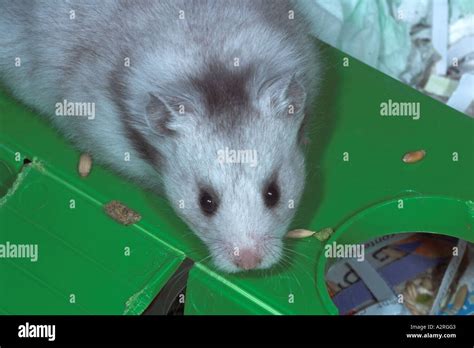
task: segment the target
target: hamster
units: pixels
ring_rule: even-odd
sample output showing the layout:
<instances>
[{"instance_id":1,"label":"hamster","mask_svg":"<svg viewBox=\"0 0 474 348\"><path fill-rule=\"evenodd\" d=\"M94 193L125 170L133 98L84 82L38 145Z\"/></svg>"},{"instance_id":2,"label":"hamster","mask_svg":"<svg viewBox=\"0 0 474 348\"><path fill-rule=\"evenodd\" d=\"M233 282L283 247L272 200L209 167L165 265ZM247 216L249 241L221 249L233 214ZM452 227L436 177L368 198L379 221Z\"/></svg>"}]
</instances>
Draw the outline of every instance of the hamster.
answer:
<instances>
[{"instance_id":1,"label":"hamster","mask_svg":"<svg viewBox=\"0 0 474 348\"><path fill-rule=\"evenodd\" d=\"M207 246L217 268L229 272L268 268L278 262L282 255L282 239L297 208L305 183L305 160L301 143L303 123L309 106L318 90L319 59L314 41L309 36L308 25L295 4L285 0L185 0L21 1L0 0L0 79L17 98L38 111L80 150L91 154L94 160L147 188L164 194L177 213Z\"/></svg>"}]
</instances>

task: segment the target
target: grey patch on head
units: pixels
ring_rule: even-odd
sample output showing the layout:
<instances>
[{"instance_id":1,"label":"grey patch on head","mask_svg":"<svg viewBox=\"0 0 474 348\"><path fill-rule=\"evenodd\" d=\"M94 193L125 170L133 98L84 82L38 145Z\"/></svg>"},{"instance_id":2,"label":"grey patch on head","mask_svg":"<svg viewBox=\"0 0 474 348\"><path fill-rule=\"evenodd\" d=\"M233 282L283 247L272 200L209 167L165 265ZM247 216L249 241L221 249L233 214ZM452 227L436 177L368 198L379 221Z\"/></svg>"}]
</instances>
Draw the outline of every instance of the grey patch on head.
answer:
<instances>
[{"instance_id":1,"label":"grey patch on head","mask_svg":"<svg viewBox=\"0 0 474 348\"><path fill-rule=\"evenodd\" d=\"M250 66L244 67L226 67L222 62L214 61L207 65L204 72L202 74L190 78L191 85L201 96L207 115L216 125L219 130L232 130L242 122L245 117L249 115L252 110L251 102L251 98L249 90L251 80L254 74L254 68Z\"/></svg>"},{"instance_id":2,"label":"grey patch on head","mask_svg":"<svg viewBox=\"0 0 474 348\"><path fill-rule=\"evenodd\" d=\"M124 82L124 70L119 63L116 68L111 71L108 80L108 86L112 94L113 100L118 110L120 118L124 127L125 135L139 155L143 159L150 162L151 165L155 168L160 168L164 163L162 154L154 147L150 143L141 132L134 127L132 123L132 116L129 111L125 102L128 95L127 87ZM130 55L121 55L125 57Z\"/></svg>"}]
</instances>

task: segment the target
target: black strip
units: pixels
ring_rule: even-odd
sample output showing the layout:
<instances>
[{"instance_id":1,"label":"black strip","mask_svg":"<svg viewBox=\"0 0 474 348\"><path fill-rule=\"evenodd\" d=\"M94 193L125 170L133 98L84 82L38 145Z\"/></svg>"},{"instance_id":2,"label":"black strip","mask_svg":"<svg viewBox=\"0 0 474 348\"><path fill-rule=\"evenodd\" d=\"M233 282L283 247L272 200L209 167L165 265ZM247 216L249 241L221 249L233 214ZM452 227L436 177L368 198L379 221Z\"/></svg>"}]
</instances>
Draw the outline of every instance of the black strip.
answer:
<instances>
[{"instance_id":1,"label":"black strip","mask_svg":"<svg viewBox=\"0 0 474 348\"><path fill-rule=\"evenodd\" d=\"M300 343L311 343L314 348L325 343L333 344L344 343L351 347L355 344L374 344L378 347L384 347L391 343L408 345L432 347L439 344L450 348L460 343L472 347L474 320L473 316L332 316L0 316L0 343L2 348L8 348L9 344L30 345L37 347L41 344L52 344L45 338L22 338L18 336L20 325L31 324L38 325L55 324L55 344L86 344L90 343L107 344L154 344L158 347L166 343L180 343L193 345L200 344L221 344L231 343L245 345L249 343L264 344L286 343L292 345ZM456 334L453 338L444 337L438 338L428 336L433 334ZM422 335L418 338L408 337L408 334ZM201 299L205 302L210 297Z\"/></svg>"},{"instance_id":2,"label":"black strip","mask_svg":"<svg viewBox=\"0 0 474 348\"><path fill-rule=\"evenodd\" d=\"M177 270L144 312L143 315L169 315L171 307L175 304L179 295L184 293L187 284L188 274L194 263L190 258L186 258Z\"/></svg>"}]
</instances>

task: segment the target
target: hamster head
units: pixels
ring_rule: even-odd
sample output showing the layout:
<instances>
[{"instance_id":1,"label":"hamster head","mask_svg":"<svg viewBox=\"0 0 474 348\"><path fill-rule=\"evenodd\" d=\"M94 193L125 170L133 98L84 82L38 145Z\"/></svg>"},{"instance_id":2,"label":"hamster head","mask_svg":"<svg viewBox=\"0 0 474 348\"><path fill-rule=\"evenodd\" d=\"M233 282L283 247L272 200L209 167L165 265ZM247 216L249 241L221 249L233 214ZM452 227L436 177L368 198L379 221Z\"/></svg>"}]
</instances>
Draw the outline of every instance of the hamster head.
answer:
<instances>
[{"instance_id":1,"label":"hamster head","mask_svg":"<svg viewBox=\"0 0 474 348\"><path fill-rule=\"evenodd\" d=\"M217 268L227 272L268 268L280 260L283 250L282 239L286 232L297 207L304 187L305 171L304 158L299 139L302 124L306 92L295 76L273 79L252 88L248 76L215 71L206 76L189 80L187 95L152 93L149 97L146 117L149 125L159 137L157 141L166 161L161 170L166 195L178 214L208 247Z\"/></svg>"}]
</instances>

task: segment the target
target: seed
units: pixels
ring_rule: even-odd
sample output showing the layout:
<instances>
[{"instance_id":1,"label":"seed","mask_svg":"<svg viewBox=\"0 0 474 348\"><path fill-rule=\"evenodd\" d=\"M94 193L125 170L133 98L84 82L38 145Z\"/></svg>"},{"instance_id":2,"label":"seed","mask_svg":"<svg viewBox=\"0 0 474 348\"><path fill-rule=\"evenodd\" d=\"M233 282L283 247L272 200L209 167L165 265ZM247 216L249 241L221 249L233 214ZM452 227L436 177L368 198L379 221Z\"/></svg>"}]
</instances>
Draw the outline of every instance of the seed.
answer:
<instances>
[{"instance_id":1,"label":"seed","mask_svg":"<svg viewBox=\"0 0 474 348\"><path fill-rule=\"evenodd\" d=\"M325 241L333 234L334 230L331 228L325 228L315 233L314 236L320 241Z\"/></svg>"},{"instance_id":2,"label":"seed","mask_svg":"<svg viewBox=\"0 0 474 348\"><path fill-rule=\"evenodd\" d=\"M468 288L466 284L464 284L457 292L454 299L452 308L456 313L461 309L465 302L468 292Z\"/></svg>"},{"instance_id":3,"label":"seed","mask_svg":"<svg viewBox=\"0 0 474 348\"><path fill-rule=\"evenodd\" d=\"M316 232L304 229L296 229L290 231L286 234L286 238L292 238L296 239L305 238L314 235L315 233Z\"/></svg>"},{"instance_id":4,"label":"seed","mask_svg":"<svg viewBox=\"0 0 474 348\"><path fill-rule=\"evenodd\" d=\"M404 155L402 159L404 163L415 163L423 159L424 158L426 153L425 150L419 150L417 151L409 152Z\"/></svg>"},{"instance_id":5,"label":"seed","mask_svg":"<svg viewBox=\"0 0 474 348\"><path fill-rule=\"evenodd\" d=\"M115 220L124 225L129 225L137 222L141 220L141 215L129 208L121 202L114 200L105 205L104 209L107 214Z\"/></svg>"},{"instance_id":6,"label":"seed","mask_svg":"<svg viewBox=\"0 0 474 348\"><path fill-rule=\"evenodd\" d=\"M89 154L85 153L82 153L80 157L78 167L78 171L80 175L80 176L84 177L88 176L91 170L92 164L92 158Z\"/></svg>"}]
</instances>

